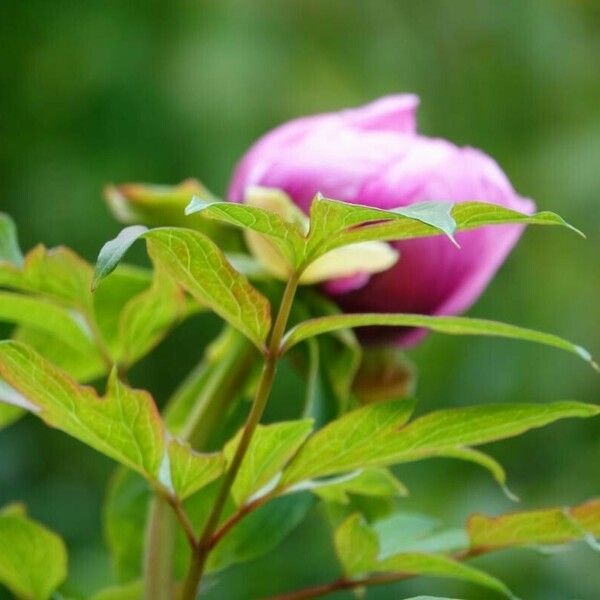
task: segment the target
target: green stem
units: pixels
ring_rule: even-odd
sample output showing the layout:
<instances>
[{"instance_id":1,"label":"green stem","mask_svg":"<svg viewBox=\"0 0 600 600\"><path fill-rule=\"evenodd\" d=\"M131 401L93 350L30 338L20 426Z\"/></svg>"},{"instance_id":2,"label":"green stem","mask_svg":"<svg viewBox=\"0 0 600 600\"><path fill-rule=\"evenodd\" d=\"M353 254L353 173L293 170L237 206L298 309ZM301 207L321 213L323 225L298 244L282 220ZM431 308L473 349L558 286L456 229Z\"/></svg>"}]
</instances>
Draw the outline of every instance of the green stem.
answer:
<instances>
[{"instance_id":1,"label":"green stem","mask_svg":"<svg viewBox=\"0 0 600 600\"><path fill-rule=\"evenodd\" d=\"M251 343L235 330L226 327L224 331L208 350L206 357L190 374L169 400L164 418L171 432L183 439L190 440L195 449L206 449L219 421L219 417L229 410L231 404L239 395L239 391L244 385L256 358L257 354ZM157 494L153 499L150 506L147 528L144 573L145 600L162 600L172 597L173 579L172 570L175 534L177 523L171 507L166 499Z\"/></svg>"},{"instance_id":2,"label":"green stem","mask_svg":"<svg viewBox=\"0 0 600 600\"><path fill-rule=\"evenodd\" d=\"M272 387L279 357L281 343L289 317L298 283L299 275L293 275L289 279L283 294L277 317L273 326L260 381L255 398L245 424L239 444L225 476L217 497L199 539L197 551L193 553L181 598L183 600L195 600L210 551L212 537L216 530L231 489L249 446L253 435L265 409Z\"/></svg>"},{"instance_id":3,"label":"green stem","mask_svg":"<svg viewBox=\"0 0 600 600\"><path fill-rule=\"evenodd\" d=\"M175 517L166 500L156 494L150 505L146 538L146 548L144 560L144 600L162 600L172 597L173 587L172 558L175 540Z\"/></svg>"}]
</instances>

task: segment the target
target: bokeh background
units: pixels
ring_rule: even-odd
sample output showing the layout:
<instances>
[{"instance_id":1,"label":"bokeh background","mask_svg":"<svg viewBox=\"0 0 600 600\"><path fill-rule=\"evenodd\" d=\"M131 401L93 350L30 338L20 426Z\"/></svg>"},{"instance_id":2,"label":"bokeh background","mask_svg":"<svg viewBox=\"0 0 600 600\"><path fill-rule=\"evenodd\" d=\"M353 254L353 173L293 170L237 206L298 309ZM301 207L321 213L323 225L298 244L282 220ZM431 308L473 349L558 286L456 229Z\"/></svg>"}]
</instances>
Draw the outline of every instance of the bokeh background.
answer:
<instances>
[{"instance_id":1,"label":"bokeh background","mask_svg":"<svg viewBox=\"0 0 600 600\"><path fill-rule=\"evenodd\" d=\"M174 183L193 175L222 194L236 160L257 136L290 117L360 104L388 92L411 91L421 95L420 127L423 132L482 148L497 158L521 194L535 198L541 208L555 210L588 233L587 243L562 230L530 230L471 314L496 318L562 334L600 352L600 4L594 0L490 0L219 2L4 0L0 9L0 208L15 217L24 249L40 241L50 245L67 244L92 261L101 245L118 231L100 197L105 182L139 181ZM0 504L24 499L32 515L64 535L70 549L71 573L65 592L84 598L112 576L101 533L103 491L112 463L57 432L49 431L32 418L0 432ZM539 402L566 399L599 402L600 378L578 360L558 352L526 344L431 335L410 357L418 364L420 411L462 404L520 401ZM488 448L507 468L511 487L522 497L522 507L577 503L600 493L600 421L562 423ZM210 598L245 599L330 579L337 574L318 514L314 514L276 553L229 571ZM522 598L552 600L599 598L600 557L581 545L549 558L522 549L476 561L504 579ZM398 473L412 490L406 509L428 511L452 525L459 525L471 511L498 512L516 509L479 468L443 460L402 467ZM200 318L178 332L135 370L136 383L150 388L162 402L217 329L217 323ZM478 599L489 595L455 584L422 579L368 592L367 598L399 598L418 592ZM274 402L286 402L284 381Z\"/></svg>"}]
</instances>

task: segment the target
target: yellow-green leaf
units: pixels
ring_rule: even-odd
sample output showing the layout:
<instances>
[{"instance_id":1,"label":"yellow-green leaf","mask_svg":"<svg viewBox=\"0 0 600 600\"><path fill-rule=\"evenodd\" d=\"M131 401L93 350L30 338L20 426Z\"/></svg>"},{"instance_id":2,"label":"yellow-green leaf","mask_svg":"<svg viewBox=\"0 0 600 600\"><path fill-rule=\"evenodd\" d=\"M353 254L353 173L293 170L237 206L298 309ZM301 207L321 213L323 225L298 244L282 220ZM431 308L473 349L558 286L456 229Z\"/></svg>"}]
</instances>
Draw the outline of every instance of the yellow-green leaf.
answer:
<instances>
[{"instance_id":1,"label":"yellow-green leaf","mask_svg":"<svg viewBox=\"0 0 600 600\"><path fill-rule=\"evenodd\" d=\"M93 388L81 385L28 347L18 342L0 342L0 375L23 401L23 406L41 418L49 425L57 428L151 479L157 479L164 453L163 428L156 406L148 393L130 388L121 383L113 372L108 384L106 395L101 399Z\"/></svg>"},{"instance_id":2,"label":"yellow-green leaf","mask_svg":"<svg viewBox=\"0 0 600 600\"><path fill-rule=\"evenodd\" d=\"M282 422L270 425L259 425L251 441L231 491L235 501L239 506L245 503L251 496L270 484L281 472L287 463L294 455L312 430L313 422L312 418L298 421ZM224 454L228 461L232 460L238 445L241 431L224 447Z\"/></svg>"},{"instance_id":3,"label":"yellow-green leaf","mask_svg":"<svg viewBox=\"0 0 600 600\"><path fill-rule=\"evenodd\" d=\"M561 544L578 540L600 537L600 498L571 508L553 508L504 514L497 517L488 517L477 513L469 519L467 528L471 546L476 551L485 551L513 546L555 544Z\"/></svg>"},{"instance_id":4,"label":"yellow-green leaf","mask_svg":"<svg viewBox=\"0 0 600 600\"><path fill-rule=\"evenodd\" d=\"M358 469L386 464L385 460L380 458L386 454L388 445L395 443L399 430L408 420L414 408L414 400L403 400L384 403L379 403L355 410L330 423L310 437L284 472L280 486L288 487L299 482L339 473L348 472Z\"/></svg>"},{"instance_id":5,"label":"yellow-green leaf","mask_svg":"<svg viewBox=\"0 0 600 600\"><path fill-rule=\"evenodd\" d=\"M58 586L65 580L67 572L67 553L64 543L57 535L25 515L23 509L12 508L0 512L0 583L4 585L17 597L30 600L47 600Z\"/></svg>"},{"instance_id":6,"label":"yellow-green leaf","mask_svg":"<svg viewBox=\"0 0 600 600\"><path fill-rule=\"evenodd\" d=\"M598 365L594 362L589 352L580 346L554 335L495 321L462 317L433 316L412 314L387 314L383 313L375 314L342 314L310 319L295 326L286 335L282 344L283 352L307 338L342 329L367 326L422 327L432 331L454 335L481 335L521 340L537 343L558 348L577 355L592 365L595 369L599 369Z\"/></svg>"},{"instance_id":7,"label":"yellow-green leaf","mask_svg":"<svg viewBox=\"0 0 600 600\"><path fill-rule=\"evenodd\" d=\"M186 307L185 299L182 289L169 277L161 269L156 269L153 282L148 289L131 299L124 307L120 314L119 323L119 344L118 359L121 364L130 365L148 352L161 341L171 328L184 316Z\"/></svg>"},{"instance_id":8,"label":"yellow-green leaf","mask_svg":"<svg viewBox=\"0 0 600 600\"><path fill-rule=\"evenodd\" d=\"M178 498L182 500L192 495L218 477L225 471L226 462L222 454L218 453L206 454L195 452L189 445L174 440L169 443L168 450L170 462L170 475L172 486Z\"/></svg>"},{"instance_id":9,"label":"yellow-green leaf","mask_svg":"<svg viewBox=\"0 0 600 600\"><path fill-rule=\"evenodd\" d=\"M208 238L195 230L175 228L160 228L149 231L141 226L132 226L124 230L114 239L105 244L99 254L94 282L95 286L114 269L124 254L136 239L143 236L147 241L148 252L154 264L165 271L179 284L201 303L206 305L252 340L261 349L271 327L270 305L267 299L254 288L245 277L232 268L222 251Z\"/></svg>"},{"instance_id":10,"label":"yellow-green leaf","mask_svg":"<svg viewBox=\"0 0 600 600\"><path fill-rule=\"evenodd\" d=\"M377 536L364 521L360 514L354 513L347 518L336 530L334 540L336 552L345 574L349 576L358 576L375 570L379 548Z\"/></svg>"},{"instance_id":11,"label":"yellow-green leaf","mask_svg":"<svg viewBox=\"0 0 600 600\"><path fill-rule=\"evenodd\" d=\"M407 400L401 400L369 405L353 411L322 429L310 437L284 472L280 488L290 487L302 481L352 471L357 469L409 462L431 457L452 455L475 460L473 453L466 457L464 448L518 435L528 430L546 425L562 418L595 416L600 413L600 407L576 402L559 402L548 404L509 404L477 406L436 411L419 418L404 426L412 411L413 403Z\"/></svg>"},{"instance_id":12,"label":"yellow-green leaf","mask_svg":"<svg viewBox=\"0 0 600 600\"><path fill-rule=\"evenodd\" d=\"M376 568L377 571L414 575L440 577L460 580L475 584L495 591L509 598L516 598L506 585L498 579L478 569L458 562L442 555L414 553L402 553L379 562Z\"/></svg>"}]
</instances>

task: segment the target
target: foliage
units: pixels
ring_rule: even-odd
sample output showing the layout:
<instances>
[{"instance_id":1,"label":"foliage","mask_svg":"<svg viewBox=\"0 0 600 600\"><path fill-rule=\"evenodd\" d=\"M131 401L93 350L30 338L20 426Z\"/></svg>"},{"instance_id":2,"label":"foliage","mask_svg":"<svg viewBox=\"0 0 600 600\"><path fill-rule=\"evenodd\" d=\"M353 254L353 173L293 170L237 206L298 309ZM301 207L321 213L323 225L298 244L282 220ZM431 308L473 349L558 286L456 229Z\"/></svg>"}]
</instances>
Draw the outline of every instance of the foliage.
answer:
<instances>
[{"instance_id":1,"label":"foliage","mask_svg":"<svg viewBox=\"0 0 600 600\"><path fill-rule=\"evenodd\" d=\"M506 492L504 467L474 446L513 437L565 418L588 418L600 413L598 406L571 401L450 407L414 417L412 370L397 354L362 355L350 329L367 325L421 327L452 335L488 335L530 341L568 351L596 366L587 350L555 335L482 319L420 315L341 314L312 292L296 294L298 285L335 275L336 265L362 265L353 245L444 234L452 244L456 231L508 223L569 226L553 212L529 216L485 203L426 203L387 211L316 197L308 220L293 209L278 190L254 190L254 200L243 205L220 202L195 183L173 189L132 186L109 189L110 204L124 220L134 222L101 249L95 270L70 250L35 248L22 257L12 221L3 214L0 222L0 319L16 325L12 340L0 341L0 425L7 426L27 411L120 464L108 497L105 520L108 542L122 586L101 591L97 599L138 598L141 589L158 589L186 600L195 598L204 572L215 574L274 550L304 519L316 503L329 509L332 537L342 576L324 591L358 588L422 576L459 579L512 598L511 590L496 577L462 562L469 557L501 548L564 543L583 539L596 548L600 519L600 504L594 500L574 508L519 512L494 518L473 515L464 529L436 531L430 518L399 511L397 499L409 492L390 468L439 456L471 461L487 469ZM167 335L174 325L199 310L209 309L226 321L225 333L173 396L161 415L152 396L127 384L127 371ZM47 598L65 578L66 554L60 539L26 517L20 508L9 508L0 515L0 581L21 598ZM296 418L260 424L281 360L297 366L306 379L306 404ZM232 239L231 226L244 230L250 248L266 271L286 280L285 291L271 281L244 275L221 247ZM139 239L144 239L154 269L150 272L120 264L125 252ZM167 226L148 229L147 225L170 222L186 204L198 227ZM356 510L355 497L371 502L390 501L391 511L382 515ZM364 393L377 371L372 364L392 369L391 385L377 385L374 394ZM104 396L84 382L106 377ZM249 411L242 401L250 392L254 399ZM272 320L270 310L279 295L279 309ZM232 417L248 413L243 427ZM159 530L166 538L155 542Z\"/></svg>"}]
</instances>

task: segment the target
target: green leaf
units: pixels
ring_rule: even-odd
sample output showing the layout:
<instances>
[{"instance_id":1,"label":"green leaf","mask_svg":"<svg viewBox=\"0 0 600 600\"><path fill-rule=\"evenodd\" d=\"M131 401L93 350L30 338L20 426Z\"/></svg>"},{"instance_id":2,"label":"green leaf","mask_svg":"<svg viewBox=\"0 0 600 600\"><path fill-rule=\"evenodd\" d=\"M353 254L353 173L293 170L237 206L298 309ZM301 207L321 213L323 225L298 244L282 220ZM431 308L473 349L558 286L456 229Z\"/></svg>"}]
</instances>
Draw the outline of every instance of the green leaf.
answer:
<instances>
[{"instance_id":1,"label":"green leaf","mask_svg":"<svg viewBox=\"0 0 600 600\"><path fill-rule=\"evenodd\" d=\"M126 304L120 314L119 325L119 350L117 354L119 364L130 365L146 354L164 338L169 330L184 316L186 305L184 296L180 287L160 270L156 270L151 287L133 298Z\"/></svg>"},{"instance_id":2,"label":"green leaf","mask_svg":"<svg viewBox=\"0 0 600 600\"><path fill-rule=\"evenodd\" d=\"M5 262L0 265L0 286L23 291L36 293L59 301L71 308L76 308L85 313L90 311L92 302L90 287L92 276L92 270L88 263L68 248L60 247L49 249L39 245L26 254L24 265L20 268Z\"/></svg>"},{"instance_id":3,"label":"green leaf","mask_svg":"<svg viewBox=\"0 0 600 600\"><path fill-rule=\"evenodd\" d=\"M285 352L298 343L308 338L337 330L365 326L392 326L423 327L437 332L455 335L483 335L523 340L555 347L577 355L592 365L595 369L599 370L598 365L593 361L589 352L583 348L557 336L508 324L487 320L462 317L431 316L412 314L358 314L336 315L312 319L302 322L291 329L286 335L282 343L282 352Z\"/></svg>"},{"instance_id":4,"label":"green leaf","mask_svg":"<svg viewBox=\"0 0 600 600\"><path fill-rule=\"evenodd\" d=\"M21 407L3 403L6 401L3 395L3 384L0 380L0 429L7 427L17 421L25 412Z\"/></svg>"},{"instance_id":5,"label":"green leaf","mask_svg":"<svg viewBox=\"0 0 600 600\"><path fill-rule=\"evenodd\" d=\"M218 477L224 472L226 465L225 459L221 453L203 454L193 451L189 445L174 440L169 443L168 449L170 462L170 475L173 488L178 498L185 499L207 485Z\"/></svg>"},{"instance_id":6,"label":"green leaf","mask_svg":"<svg viewBox=\"0 0 600 600\"><path fill-rule=\"evenodd\" d=\"M310 231L307 242L306 255L308 263L325 253L341 246L360 242L389 239L402 239L403 234L414 238L413 232L425 231L430 235L444 233L454 242L453 235L457 225L451 215L452 204L445 202L427 202L390 210L386 210L324 198L318 193L311 204L310 215ZM380 234L383 221L387 225L394 223L395 236L390 238Z\"/></svg>"},{"instance_id":7,"label":"green leaf","mask_svg":"<svg viewBox=\"0 0 600 600\"><path fill-rule=\"evenodd\" d=\"M121 222L127 224L142 224L150 226L181 226L185 224L184 209L195 194L210 196L210 192L199 182L193 179L188 179L175 186L138 183L128 183L117 185L108 185L104 190L104 197L114 216Z\"/></svg>"},{"instance_id":8,"label":"green leaf","mask_svg":"<svg viewBox=\"0 0 600 600\"><path fill-rule=\"evenodd\" d=\"M65 579L67 571L67 552L64 544L58 536L41 525L25 516L23 509L12 509L0 512L0 582L18 597L34 600L46 600Z\"/></svg>"},{"instance_id":9,"label":"green leaf","mask_svg":"<svg viewBox=\"0 0 600 600\"><path fill-rule=\"evenodd\" d=\"M0 261L6 261L20 267L24 260L21 250L19 246L16 228L14 223L10 216L5 213L0 212Z\"/></svg>"},{"instance_id":10,"label":"green leaf","mask_svg":"<svg viewBox=\"0 0 600 600\"><path fill-rule=\"evenodd\" d=\"M334 540L337 555L346 576L358 576L372 571L375 567L379 550L377 536L367 525L360 514L356 513L349 516L336 530Z\"/></svg>"},{"instance_id":11,"label":"green leaf","mask_svg":"<svg viewBox=\"0 0 600 600\"><path fill-rule=\"evenodd\" d=\"M311 436L284 472L279 488L289 487L304 480L351 471L362 468L389 465L456 453L468 446L481 444L518 435L530 429L540 427L562 418L575 417L590 417L600 413L600 407L593 405L574 402L558 402L544 405L528 404L513 404L478 406L437 411L417 419L403 427L412 412L414 403L407 400L402 400L369 405L351 412Z\"/></svg>"},{"instance_id":12,"label":"green leaf","mask_svg":"<svg viewBox=\"0 0 600 600\"><path fill-rule=\"evenodd\" d=\"M92 336L86 323L77 313L69 311L48 300L11 292L0 291L0 321L9 322L34 328L56 338L64 345L70 347L73 351L88 354L98 354L92 340Z\"/></svg>"},{"instance_id":13,"label":"green leaf","mask_svg":"<svg viewBox=\"0 0 600 600\"><path fill-rule=\"evenodd\" d=\"M379 542L379 558L384 559L403 551L412 550L412 544L428 537L434 532L439 525L439 521L426 514L404 511L396 511L388 517L379 519L370 525L376 534Z\"/></svg>"},{"instance_id":14,"label":"green leaf","mask_svg":"<svg viewBox=\"0 0 600 600\"><path fill-rule=\"evenodd\" d=\"M253 288L246 278L233 269L219 248L208 238L193 230L173 228L162 228L149 231L139 225L124 229L114 240L107 242L100 251L94 280L95 286L114 269L128 248L142 235L147 241L148 252L154 264L163 269L179 284L201 303L207 305L219 315L251 339L261 349L271 326L270 306L266 298Z\"/></svg>"},{"instance_id":15,"label":"green leaf","mask_svg":"<svg viewBox=\"0 0 600 600\"><path fill-rule=\"evenodd\" d=\"M64 370L78 381L83 382L91 381L105 375L108 370L108 365L98 352L88 353L83 353L62 342L54 336L41 330L27 326L20 326L13 332L12 339L27 345L35 350L56 366Z\"/></svg>"},{"instance_id":16,"label":"green leaf","mask_svg":"<svg viewBox=\"0 0 600 600\"><path fill-rule=\"evenodd\" d=\"M146 481L139 474L120 466L115 472L110 481L103 514L104 533L110 553L114 570L118 583L126 583L140 576L143 559L144 545L144 534L148 512L148 508L152 493Z\"/></svg>"},{"instance_id":17,"label":"green leaf","mask_svg":"<svg viewBox=\"0 0 600 600\"><path fill-rule=\"evenodd\" d=\"M144 588L142 580L138 580L124 585L107 588L96 594L92 598L92 600L138 600L143 597Z\"/></svg>"},{"instance_id":18,"label":"green leaf","mask_svg":"<svg viewBox=\"0 0 600 600\"><path fill-rule=\"evenodd\" d=\"M236 503L241 506L255 494L258 494L278 477L285 466L294 455L312 430L313 423L312 419L283 422L268 425L259 425L256 430L245 456L231 491ZM224 448L224 454L229 462L233 459L242 432L240 431Z\"/></svg>"},{"instance_id":19,"label":"green leaf","mask_svg":"<svg viewBox=\"0 0 600 600\"><path fill-rule=\"evenodd\" d=\"M293 356L294 363L300 363L306 382L304 417L314 418L317 430L321 427L347 411L351 400L351 390L363 351L352 330L340 330L330 335L326 335L316 339L308 339L302 353L297 353ZM331 301L309 289L303 289L294 306L293 319L306 319L315 314L339 314L339 309Z\"/></svg>"},{"instance_id":20,"label":"green leaf","mask_svg":"<svg viewBox=\"0 0 600 600\"><path fill-rule=\"evenodd\" d=\"M125 228L112 240L106 243L101 249L98 257L92 285L92 292L96 289L101 281L115 269L125 254L137 239L149 231L147 227L140 225L134 225Z\"/></svg>"},{"instance_id":21,"label":"green leaf","mask_svg":"<svg viewBox=\"0 0 600 600\"><path fill-rule=\"evenodd\" d=\"M337 528L335 535L335 543L336 551L346 575L355 578L370 573L387 573L390 581L394 581L394 574L398 574L398 579L403 579L407 576L420 575L458 579L492 589L512 599L512 593L501 581L475 568L467 566L441 555L420 553L400 553L381 560L378 538L375 532L363 520L360 514L352 514Z\"/></svg>"},{"instance_id":22,"label":"green leaf","mask_svg":"<svg viewBox=\"0 0 600 600\"><path fill-rule=\"evenodd\" d=\"M186 215L199 214L208 219L214 219L246 230L249 229L266 237L293 269L299 265L299 261L302 255L304 240L297 225L284 219L280 214L271 210L257 206L220 201L198 197L194 197L186 209Z\"/></svg>"},{"instance_id":23,"label":"green leaf","mask_svg":"<svg viewBox=\"0 0 600 600\"><path fill-rule=\"evenodd\" d=\"M472 462L488 470L494 479L499 485L506 497L512 501L518 502L519 498L509 489L506 483L506 474L504 469L501 464L497 462L494 458L480 451L465 447L458 447L453 449L444 451L436 456L442 457L453 458Z\"/></svg>"},{"instance_id":24,"label":"green leaf","mask_svg":"<svg viewBox=\"0 0 600 600\"><path fill-rule=\"evenodd\" d=\"M210 554L207 569L210 572L220 571L233 564L252 560L273 550L303 521L308 511L314 504L313 498L308 494L295 494L273 500L251 513L230 530Z\"/></svg>"},{"instance_id":25,"label":"green leaf","mask_svg":"<svg viewBox=\"0 0 600 600\"><path fill-rule=\"evenodd\" d=\"M600 407L583 403L566 401L543 404L509 404L489 405L455 408L436 411L416 419L397 433L395 443L389 446L389 459L398 462L410 461L433 456L446 456L450 453L462 450L467 446L482 444L515 436L531 429L538 428L563 418L577 417L582 418L590 417L600 414Z\"/></svg>"},{"instance_id":26,"label":"green leaf","mask_svg":"<svg viewBox=\"0 0 600 600\"><path fill-rule=\"evenodd\" d=\"M342 504L348 504L350 500L349 494L374 497L408 496L408 490L405 485L396 478L389 470L381 468L372 468L330 480L319 480L308 482L306 487L322 499L327 501Z\"/></svg>"},{"instance_id":27,"label":"green leaf","mask_svg":"<svg viewBox=\"0 0 600 600\"><path fill-rule=\"evenodd\" d=\"M113 372L109 381L106 395L101 399L92 388L81 386L34 351L19 343L13 342L0 342L0 374L12 388L26 400L29 409L51 426L56 427L110 457L154 480L158 478L160 466L164 455L163 429L161 420L153 400L146 392L130 389L120 382Z\"/></svg>"},{"instance_id":28,"label":"green leaf","mask_svg":"<svg viewBox=\"0 0 600 600\"><path fill-rule=\"evenodd\" d=\"M390 440L395 441L399 430L408 420L414 408L414 402L409 400L375 404L350 412L329 424L310 437L284 472L280 486L289 487L298 482L383 464L378 458Z\"/></svg>"},{"instance_id":29,"label":"green leaf","mask_svg":"<svg viewBox=\"0 0 600 600\"><path fill-rule=\"evenodd\" d=\"M340 246L366 241L379 240L390 241L432 236L443 233L453 240L454 231L462 231L488 225L515 224L550 225L560 225L581 233L556 214L546 211L531 215L521 213L493 204L477 202L466 202L453 205L445 202L425 202L390 210L386 210L346 203L317 196L311 206L311 230L308 243L307 256L312 260L324 253Z\"/></svg>"},{"instance_id":30,"label":"green leaf","mask_svg":"<svg viewBox=\"0 0 600 600\"><path fill-rule=\"evenodd\" d=\"M463 564L441 555L414 553L403 553L378 562L377 570L383 572L396 572L409 575L429 576L456 579L472 583L495 591L509 598L516 598L505 584L498 579L478 569Z\"/></svg>"},{"instance_id":31,"label":"green leaf","mask_svg":"<svg viewBox=\"0 0 600 600\"><path fill-rule=\"evenodd\" d=\"M489 517L479 514L470 517L467 528L471 547L475 552L492 550L507 547L529 545L562 544L583 539L595 545L594 538L600 536L600 498L571 508L555 508L511 513L495 517Z\"/></svg>"}]
</instances>

